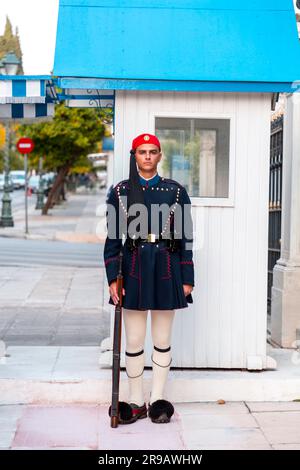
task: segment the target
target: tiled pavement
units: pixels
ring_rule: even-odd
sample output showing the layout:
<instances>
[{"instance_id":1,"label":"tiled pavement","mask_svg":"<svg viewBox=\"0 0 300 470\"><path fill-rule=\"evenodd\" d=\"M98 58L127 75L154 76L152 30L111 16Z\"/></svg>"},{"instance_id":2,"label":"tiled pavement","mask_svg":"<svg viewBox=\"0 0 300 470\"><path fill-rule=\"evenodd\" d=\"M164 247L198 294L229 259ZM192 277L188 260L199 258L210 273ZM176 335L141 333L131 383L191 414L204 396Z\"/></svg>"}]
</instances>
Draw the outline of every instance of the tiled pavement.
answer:
<instances>
[{"instance_id":1,"label":"tiled pavement","mask_svg":"<svg viewBox=\"0 0 300 470\"><path fill-rule=\"evenodd\" d=\"M149 418L140 420L130 425L120 425L115 429L110 428L110 419L107 413L108 405L79 404L61 406L35 405L0 405L0 449L71 449L130 450L134 449L145 450L182 450L231 449L235 450L276 449L300 449L300 402L230 402L222 405L215 403L175 403L175 412L170 423L160 425L151 422Z\"/></svg>"}]
</instances>

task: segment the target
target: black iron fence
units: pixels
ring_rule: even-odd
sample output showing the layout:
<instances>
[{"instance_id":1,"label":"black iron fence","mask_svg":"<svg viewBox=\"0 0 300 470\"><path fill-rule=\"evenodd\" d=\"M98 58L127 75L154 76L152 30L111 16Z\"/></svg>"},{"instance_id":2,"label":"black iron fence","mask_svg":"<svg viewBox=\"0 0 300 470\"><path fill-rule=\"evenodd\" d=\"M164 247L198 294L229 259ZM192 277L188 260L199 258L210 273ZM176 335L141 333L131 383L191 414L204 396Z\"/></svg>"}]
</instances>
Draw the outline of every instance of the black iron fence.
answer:
<instances>
[{"instance_id":1,"label":"black iron fence","mask_svg":"<svg viewBox=\"0 0 300 470\"><path fill-rule=\"evenodd\" d=\"M269 196L269 232L268 255L268 308L270 308L271 298L271 288L273 281L273 268L277 260L280 256L281 226L282 187L282 170L283 148L283 115L271 122L270 162Z\"/></svg>"}]
</instances>

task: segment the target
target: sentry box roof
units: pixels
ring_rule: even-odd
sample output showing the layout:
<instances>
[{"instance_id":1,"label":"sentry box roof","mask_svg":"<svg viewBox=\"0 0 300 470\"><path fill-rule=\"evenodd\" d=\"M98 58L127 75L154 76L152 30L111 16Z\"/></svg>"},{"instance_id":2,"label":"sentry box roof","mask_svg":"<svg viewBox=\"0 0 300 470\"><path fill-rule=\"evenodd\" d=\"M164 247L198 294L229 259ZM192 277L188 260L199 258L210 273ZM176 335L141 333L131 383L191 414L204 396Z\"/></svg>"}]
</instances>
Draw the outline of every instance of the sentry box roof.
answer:
<instances>
[{"instance_id":1,"label":"sentry box roof","mask_svg":"<svg viewBox=\"0 0 300 470\"><path fill-rule=\"evenodd\" d=\"M295 91L295 83L300 77L300 49L293 0L253 0L249 1L235 0L60 0L54 70L55 76L74 80L61 82L63 88L85 87L118 89L177 90L195 91L204 90L227 91ZM73 78L87 78L85 84Z\"/></svg>"}]
</instances>

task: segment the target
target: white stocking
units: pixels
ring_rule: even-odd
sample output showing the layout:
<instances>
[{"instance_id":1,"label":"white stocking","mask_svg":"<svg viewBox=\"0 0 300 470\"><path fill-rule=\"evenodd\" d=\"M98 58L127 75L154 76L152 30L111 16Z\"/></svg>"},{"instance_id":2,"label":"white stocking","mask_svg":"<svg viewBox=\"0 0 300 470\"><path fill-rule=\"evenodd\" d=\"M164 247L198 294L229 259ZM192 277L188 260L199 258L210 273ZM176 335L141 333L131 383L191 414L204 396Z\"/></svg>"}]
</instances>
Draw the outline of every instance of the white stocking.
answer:
<instances>
[{"instance_id":1,"label":"white stocking","mask_svg":"<svg viewBox=\"0 0 300 470\"><path fill-rule=\"evenodd\" d=\"M126 340L125 360L126 368L126 372L128 377L129 389L129 403L134 403L141 407L144 403L143 381L144 361L144 349L148 310L143 311L123 308L123 317L125 326Z\"/></svg>"},{"instance_id":2,"label":"white stocking","mask_svg":"<svg viewBox=\"0 0 300 470\"><path fill-rule=\"evenodd\" d=\"M151 310L151 325L153 346L154 346L152 357L153 369L153 374L152 389L150 399L150 404L159 399L163 399L163 394L171 362L171 344L172 326L175 313L175 310Z\"/></svg>"}]
</instances>

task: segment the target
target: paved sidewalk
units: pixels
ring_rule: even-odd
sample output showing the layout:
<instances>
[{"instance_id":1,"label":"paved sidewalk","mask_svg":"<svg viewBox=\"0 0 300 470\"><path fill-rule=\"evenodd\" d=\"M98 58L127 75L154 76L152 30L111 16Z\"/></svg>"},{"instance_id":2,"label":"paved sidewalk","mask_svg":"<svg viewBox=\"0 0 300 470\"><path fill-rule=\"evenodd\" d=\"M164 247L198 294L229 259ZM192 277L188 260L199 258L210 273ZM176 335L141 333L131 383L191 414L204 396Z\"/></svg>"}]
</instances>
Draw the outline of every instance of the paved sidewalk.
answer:
<instances>
[{"instance_id":1,"label":"paved sidewalk","mask_svg":"<svg viewBox=\"0 0 300 470\"><path fill-rule=\"evenodd\" d=\"M146 418L125 426L119 425L117 429L110 428L110 419L107 412L109 404L103 405L90 405L84 404L57 406L35 404L31 405L0 405L0 449L61 449L140 450L205 450L209 449L258 450L300 450L300 403L232 402L221 405L217 403L175 403L175 412L170 423L159 425Z\"/></svg>"},{"instance_id":2,"label":"paved sidewalk","mask_svg":"<svg viewBox=\"0 0 300 470\"><path fill-rule=\"evenodd\" d=\"M104 270L100 267L101 255L99 248L99 268L47 266L9 266L0 269L0 337L7 345L38 346L62 345L93 346L99 345L102 340L109 335L110 312L107 306L108 293L104 277Z\"/></svg>"},{"instance_id":3,"label":"paved sidewalk","mask_svg":"<svg viewBox=\"0 0 300 470\"><path fill-rule=\"evenodd\" d=\"M99 366L100 347L26 347L10 346L0 361L0 448L18 449L22 448L35 449L73 448L80 449L201 449L300 449L300 409L298 364L290 364L290 351L279 351L277 355L278 371L265 371L255 375L247 371L171 370L165 393L167 398L174 404L175 414L169 424L160 425L151 422L148 418L126 426L119 426L117 430L110 428L110 421L107 412L111 396L111 369ZM122 368L120 376L120 400L128 400L128 382L126 378L126 371ZM152 369L146 368L144 372L145 401L149 400L152 381ZM281 388L286 401L276 400L275 394ZM256 399L230 401L233 395ZM271 399L262 401L268 395ZM218 404L223 398L225 403Z\"/></svg>"},{"instance_id":4,"label":"paved sidewalk","mask_svg":"<svg viewBox=\"0 0 300 470\"><path fill-rule=\"evenodd\" d=\"M278 369L261 372L210 370L171 370L165 396L174 404L175 413L170 423L162 425L152 423L149 418L112 430L107 412L111 393L111 368L104 364L111 354L111 343L101 351L99 345L102 339L109 337L111 313L108 307L108 293L103 266L99 263L99 267L53 266L5 266L0 271L0 339L5 341L0 346L0 449L148 449L152 450L235 449L300 449L300 401L299 357L297 352L270 348L268 353L277 361ZM52 209L49 216L37 215L32 209L29 221L30 238L98 243L104 242L105 204L105 191L98 194L69 194L67 202ZM15 214L15 228L0 230L0 236L24 238L24 225L23 214ZM124 368L121 373L120 400L127 400L127 382ZM153 371L145 368L145 396L149 396ZM218 399L231 400L222 405L217 403ZM120 365L124 367L124 353ZM7 348L3 357L3 348L6 344Z\"/></svg>"},{"instance_id":5,"label":"paved sidewalk","mask_svg":"<svg viewBox=\"0 0 300 470\"><path fill-rule=\"evenodd\" d=\"M29 208L29 234L25 235L25 219L24 210L19 210L13 214L14 220L14 227L0 228L0 236L34 239L59 240L73 242L83 242L96 243L103 242L105 238L105 207L106 189L98 190L90 193L78 191L76 194L67 193L67 201L55 206L49 212L46 216L41 215L41 210L35 210L34 206Z\"/></svg>"},{"instance_id":6,"label":"paved sidewalk","mask_svg":"<svg viewBox=\"0 0 300 470\"><path fill-rule=\"evenodd\" d=\"M105 204L106 190L99 190L95 193L81 192L74 194L68 194L68 201L50 210L50 216L41 216L32 208L29 220L29 236L24 236L24 215L22 210L14 214L15 228L0 228L0 237L23 238L76 242L79 251L86 242L95 244L77 255L80 262L80 256L90 259L89 251L95 251L95 267L84 267L76 264L76 257L67 249L69 259L73 260L75 266L64 266L64 259L57 259L57 265L47 265L47 260L51 254L49 247L38 246L38 255L28 248L24 256L30 257L31 265L22 265L22 255L11 258L19 266L1 266L0 271L0 340L4 340L7 345L39 346L58 345L97 346L109 333L110 312L108 308L108 292L103 265L103 242L105 238ZM36 255L45 259L39 266L36 261ZM58 248L56 243L57 257L63 248ZM43 243L22 241L22 243ZM16 239L10 241L16 244Z\"/></svg>"}]
</instances>

